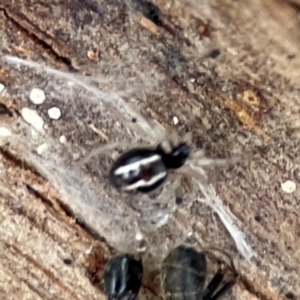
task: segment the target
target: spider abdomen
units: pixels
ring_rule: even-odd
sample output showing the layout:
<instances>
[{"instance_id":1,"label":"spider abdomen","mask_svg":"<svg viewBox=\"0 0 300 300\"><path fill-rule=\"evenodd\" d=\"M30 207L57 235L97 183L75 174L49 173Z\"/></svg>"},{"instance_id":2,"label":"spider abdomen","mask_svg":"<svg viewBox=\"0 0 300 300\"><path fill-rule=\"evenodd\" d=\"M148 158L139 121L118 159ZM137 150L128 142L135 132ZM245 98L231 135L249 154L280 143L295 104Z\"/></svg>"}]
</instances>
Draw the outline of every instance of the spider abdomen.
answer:
<instances>
[{"instance_id":1,"label":"spider abdomen","mask_svg":"<svg viewBox=\"0 0 300 300\"><path fill-rule=\"evenodd\" d=\"M172 250L163 262L161 273L161 279L162 289L165 295L165 299L172 300L200 300L202 294L206 278L206 259L204 254L198 252L192 248L181 246Z\"/></svg>"},{"instance_id":2,"label":"spider abdomen","mask_svg":"<svg viewBox=\"0 0 300 300\"><path fill-rule=\"evenodd\" d=\"M123 254L112 258L108 262L105 269L104 276L104 287L108 300L134 300L138 293L141 286L143 271L143 267L141 261L134 259L131 255L127 254Z\"/></svg>"},{"instance_id":3,"label":"spider abdomen","mask_svg":"<svg viewBox=\"0 0 300 300\"><path fill-rule=\"evenodd\" d=\"M153 190L163 183L167 176L167 169L162 160L162 156L158 154L153 149L137 148L129 151L122 155L114 164L109 175L110 181L119 191L132 192L136 191L145 193Z\"/></svg>"},{"instance_id":4,"label":"spider abdomen","mask_svg":"<svg viewBox=\"0 0 300 300\"><path fill-rule=\"evenodd\" d=\"M169 170L180 168L185 162L189 154L189 148L184 142L176 147L173 147L170 153L165 152L159 144L156 148L135 148L124 153L116 160L111 169L109 175L110 183L119 190L125 192L138 192L147 193L152 191L160 186L164 182L167 177Z\"/></svg>"}]
</instances>

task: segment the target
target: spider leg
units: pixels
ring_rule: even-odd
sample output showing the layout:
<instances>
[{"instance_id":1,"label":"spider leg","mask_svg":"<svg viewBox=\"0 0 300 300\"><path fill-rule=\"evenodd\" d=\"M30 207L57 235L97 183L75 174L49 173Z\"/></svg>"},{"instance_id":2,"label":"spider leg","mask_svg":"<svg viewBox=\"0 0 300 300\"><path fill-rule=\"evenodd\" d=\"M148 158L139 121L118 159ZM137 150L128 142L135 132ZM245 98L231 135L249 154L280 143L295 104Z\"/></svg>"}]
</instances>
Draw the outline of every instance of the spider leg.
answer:
<instances>
[{"instance_id":1,"label":"spider leg","mask_svg":"<svg viewBox=\"0 0 300 300\"><path fill-rule=\"evenodd\" d=\"M236 280L236 278L233 279L225 284L215 295L207 299L210 300L216 300L224 294L235 284ZM204 298L203 298L204 300L206 299Z\"/></svg>"},{"instance_id":2,"label":"spider leg","mask_svg":"<svg viewBox=\"0 0 300 300\"><path fill-rule=\"evenodd\" d=\"M208 300L215 299L211 297L215 291L218 287L222 281L223 277L224 277L224 273L222 269L220 268L209 283L207 287L205 289L202 298L204 300ZM222 287L221 291L223 289ZM215 297L214 295L213 297Z\"/></svg>"},{"instance_id":3,"label":"spider leg","mask_svg":"<svg viewBox=\"0 0 300 300\"><path fill-rule=\"evenodd\" d=\"M235 265L232 258L230 254L225 251L224 250L214 246L211 246L204 248L203 251L206 255L210 257L213 261L220 263L221 261L217 258L213 252L214 251L218 252L222 254L229 259L230 263L227 267L230 267L232 272L233 272L234 276L234 277L238 277L238 273L236 269Z\"/></svg>"},{"instance_id":4,"label":"spider leg","mask_svg":"<svg viewBox=\"0 0 300 300\"><path fill-rule=\"evenodd\" d=\"M127 146L131 144L127 143L119 141L119 142L108 143L104 145L94 147L84 158L79 161L79 165L82 166L92 159L95 156L97 156L107 151L115 148L119 146Z\"/></svg>"},{"instance_id":5,"label":"spider leg","mask_svg":"<svg viewBox=\"0 0 300 300\"><path fill-rule=\"evenodd\" d=\"M230 267L226 265L225 269L219 268L217 272L208 285L205 290L203 296L203 300L216 300L229 290L236 283L238 276L238 274L232 259L228 253L221 249L214 247L209 247L204 250L204 253L209 256L214 260L220 263L220 261L213 255L211 256L212 253L209 251L213 250L221 253L229 258L230 262ZM233 273L233 279L225 283L218 292L214 293L215 292L222 281L224 275L229 268L230 268Z\"/></svg>"}]
</instances>

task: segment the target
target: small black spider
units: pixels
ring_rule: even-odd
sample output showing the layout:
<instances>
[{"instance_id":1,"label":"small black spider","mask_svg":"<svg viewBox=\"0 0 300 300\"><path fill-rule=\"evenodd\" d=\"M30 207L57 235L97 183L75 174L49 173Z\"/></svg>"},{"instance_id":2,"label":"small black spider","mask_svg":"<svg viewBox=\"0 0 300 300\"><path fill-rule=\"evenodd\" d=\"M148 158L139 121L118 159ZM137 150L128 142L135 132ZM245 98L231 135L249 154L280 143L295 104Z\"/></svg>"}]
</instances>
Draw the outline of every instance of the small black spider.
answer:
<instances>
[{"instance_id":1,"label":"small black spider","mask_svg":"<svg viewBox=\"0 0 300 300\"><path fill-rule=\"evenodd\" d=\"M232 266L234 274L234 279L226 283L218 290L224 276L224 270L219 269L207 286L204 288L207 276L207 270L206 253L197 251L193 248L181 245L171 251L163 261L161 272L161 284L165 300L217 300L236 283L237 274L232 262Z\"/></svg>"},{"instance_id":2,"label":"small black spider","mask_svg":"<svg viewBox=\"0 0 300 300\"><path fill-rule=\"evenodd\" d=\"M107 296L108 300L134 300L136 297L140 289L142 280L143 270L142 262L139 260L137 260L132 256L128 254L121 254L110 259L107 264L105 268L104 275L104 291Z\"/></svg>"},{"instance_id":3,"label":"small black spider","mask_svg":"<svg viewBox=\"0 0 300 300\"><path fill-rule=\"evenodd\" d=\"M180 143L180 144L171 148L169 152L164 149L160 143L156 148L135 148L124 153L116 160L111 169L109 175L110 183L119 190L125 192L136 192L147 193L152 191L159 187L166 179L168 175L168 170L177 169L183 166L188 158L190 153L189 146L185 143Z\"/></svg>"}]
</instances>

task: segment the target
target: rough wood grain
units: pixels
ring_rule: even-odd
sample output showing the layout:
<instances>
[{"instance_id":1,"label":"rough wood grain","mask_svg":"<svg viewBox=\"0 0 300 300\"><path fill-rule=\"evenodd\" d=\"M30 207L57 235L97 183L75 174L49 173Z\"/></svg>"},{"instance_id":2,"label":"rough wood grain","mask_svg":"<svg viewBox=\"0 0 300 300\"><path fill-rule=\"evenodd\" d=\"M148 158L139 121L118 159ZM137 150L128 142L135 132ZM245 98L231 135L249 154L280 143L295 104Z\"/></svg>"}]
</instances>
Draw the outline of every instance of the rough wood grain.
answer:
<instances>
[{"instance_id":1,"label":"rough wood grain","mask_svg":"<svg viewBox=\"0 0 300 300\"><path fill-rule=\"evenodd\" d=\"M0 19L1 55L13 55L75 74L82 84L75 83L42 69L10 64L3 58L0 63L0 82L6 86L6 93L1 96L1 101L11 113L0 115L0 126L10 129L11 136L0 137L2 153L0 180L1 206L1 273L0 290L5 299L99 299L103 297L100 289L93 288L86 276L86 260L80 257L99 238L108 256L112 250L135 252L135 235L141 228L149 245L145 258L146 273L144 282L146 289L140 295L152 298L156 297L156 284L151 278L151 273L168 249L186 238L192 229L199 246L213 245L226 249L235 259L241 279L227 299L296 299L300 298L299 281L299 189L289 195L282 190L281 183L289 179L299 184L299 137L297 120L299 111L299 1L268 0L232 1L154 1L155 7L146 1L75 1L1 0L0 5ZM178 206L166 225L155 231L147 230L147 221L134 206L130 197L120 195L110 188L107 181L107 171L116 152L95 156L84 167L78 162L98 145L121 140L134 144L140 141L153 142L153 133L142 128L143 123L139 113L150 119L155 119L165 127L172 126L173 116L177 117L179 122L174 129L181 135L192 131L194 148L204 147L210 156L229 158L246 151L252 154L220 171L214 184L221 198L239 220L238 225L257 254L249 263L239 256L233 240L211 209L200 203ZM36 110L45 122L43 132L35 133L19 114L25 106ZM37 107L27 99L32 87L42 88L46 94L46 101ZM59 120L50 120L47 111L54 106L58 106L63 114ZM111 94L95 94L93 90L86 91L83 84L92 83L96 90L103 92L109 90ZM46 144L46 150L40 155L36 151L41 144ZM68 267L62 262L71 256L74 263ZM188 203L195 194L184 196L184 202ZM169 204L175 205L175 197L168 200ZM136 118L138 123L131 123L131 118Z\"/></svg>"}]
</instances>

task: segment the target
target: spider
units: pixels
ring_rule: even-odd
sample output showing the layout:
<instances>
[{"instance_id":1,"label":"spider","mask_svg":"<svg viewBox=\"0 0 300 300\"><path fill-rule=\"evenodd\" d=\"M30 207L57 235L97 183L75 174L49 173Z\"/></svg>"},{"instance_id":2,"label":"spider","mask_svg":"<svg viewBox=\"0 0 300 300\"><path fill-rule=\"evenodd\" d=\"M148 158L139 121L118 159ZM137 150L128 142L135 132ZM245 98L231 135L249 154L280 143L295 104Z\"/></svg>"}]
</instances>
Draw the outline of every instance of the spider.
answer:
<instances>
[{"instance_id":1,"label":"spider","mask_svg":"<svg viewBox=\"0 0 300 300\"><path fill-rule=\"evenodd\" d=\"M226 159L210 159L205 156L204 150L194 152L190 146L191 136L190 132L181 138L170 128L162 128L161 125L154 122L152 128L152 139L156 140L153 146L144 146L138 145L122 153L109 168L108 177L110 186L123 194L120 198L139 215L139 224L143 230L155 230L167 223L171 213L176 210L177 206L173 201L178 196L186 194L188 199L183 204L187 204L194 200L193 194L198 191L198 187L193 190L193 184L199 181L204 182L207 180L207 174L203 167L215 165L224 165L228 163ZM81 163L87 162L91 157L111 150L120 146L128 146L127 142L118 141L120 142L107 144L91 152Z\"/></svg>"},{"instance_id":2,"label":"spider","mask_svg":"<svg viewBox=\"0 0 300 300\"><path fill-rule=\"evenodd\" d=\"M141 286L143 271L143 266L141 260L135 259L132 255L128 254L122 254L114 257L110 259L106 265L104 273L104 291L107 296L108 300L134 300L139 292Z\"/></svg>"},{"instance_id":3,"label":"spider","mask_svg":"<svg viewBox=\"0 0 300 300\"><path fill-rule=\"evenodd\" d=\"M205 288L205 284L207 275L207 266L206 257L207 251L199 252L193 248L184 245L180 245L172 250L166 257L163 262L161 270L161 286L166 300L215 300L220 299L220 297L234 285L237 279L237 272L231 259L231 265L234 276L234 278L226 283L218 290L219 287L223 279L225 272L220 268ZM217 250L223 253L223 251Z\"/></svg>"},{"instance_id":4,"label":"spider","mask_svg":"<svg viewBox=\"0 0 300 300\"><path fill-rule=\"evenodd\" d=\"M219 164L224 164L225 160L214 160L206 158L202 150L192 154L187 142L175 140L171 138L164 141L153 147L137 147L123 153L118 158L113 164L109 173L109 180L112 186L121 192L132 193L136 192L145 193L152 192L163 184L169 175L170 171L180 169L181 173L187 173L195 177L206 176L202 167L206 165ZM190 138L188 135L184 138Z\"/></svg>"},{"instance_id":5,"label":"spider","mask_svg":"<svg viewBox=\"0 0 300 300\"><path fill-rule=\"evenodd\" d=\"M189 146L185 143L181 143L177 146L172 148L169 153L164 150L160 143L156 148L134 148L123 154L117 159L110 170L109 177L111 184L119 190L126 192L138 192L147 193L156 189L166 180L169 170L177 169L183 166L189 155Z\"/></svg>"}]
</instances>

